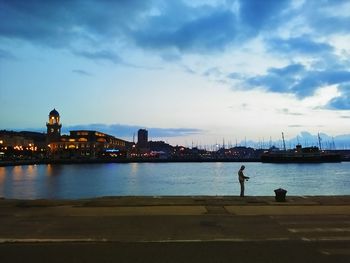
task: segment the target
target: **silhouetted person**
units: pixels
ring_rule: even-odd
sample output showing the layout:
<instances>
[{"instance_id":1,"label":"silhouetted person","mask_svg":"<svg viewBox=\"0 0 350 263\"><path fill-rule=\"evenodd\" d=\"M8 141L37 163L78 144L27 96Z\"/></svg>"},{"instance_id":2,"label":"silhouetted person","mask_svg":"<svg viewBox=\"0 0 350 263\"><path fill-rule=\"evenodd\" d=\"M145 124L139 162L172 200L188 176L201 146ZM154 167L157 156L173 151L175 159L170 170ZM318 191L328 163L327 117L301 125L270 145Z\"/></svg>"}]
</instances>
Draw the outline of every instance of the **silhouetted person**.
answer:
<instances>
[{"instance_id":1,"label":"silhouetted person","mask_svg":"<svg viewBox=\"0 0 350 263\"><path fill-rule=\"evenodd\" d=\"M244 192L245 188L244 185L244 181L249 179L249 177L245 176L243 172L243 170L246 168L244 167L246 166L242 165L238 172L238 177L240 185L240 189L241 189L240 193L240 197L244 197Z\"/></svg>"}]
</instances>

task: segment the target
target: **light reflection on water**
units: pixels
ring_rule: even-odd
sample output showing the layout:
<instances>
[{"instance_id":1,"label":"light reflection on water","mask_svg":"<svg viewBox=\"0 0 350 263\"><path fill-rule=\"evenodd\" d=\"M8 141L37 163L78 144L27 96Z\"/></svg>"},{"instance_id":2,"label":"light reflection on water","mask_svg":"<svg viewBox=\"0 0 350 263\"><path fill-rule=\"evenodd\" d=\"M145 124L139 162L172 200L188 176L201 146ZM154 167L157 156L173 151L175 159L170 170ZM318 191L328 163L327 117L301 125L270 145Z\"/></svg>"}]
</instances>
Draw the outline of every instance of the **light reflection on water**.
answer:
<instances>
[{"instance_id":1,"label":"light reflection on water","mask_svg":"<svg viewBox=\"0 0 350 263\"><path fill-rule=\"evenodd\" d=\"M239 186L237 178L237 172L242 163L131 163L129 164L96 164L74 165L36 165L5 167L0 167L0 196L8 198L27 199L47 198L52 199L72 199L102 196L155 195L239 195ZM280 187L288 190L288 195L350 195L350 161L342 163L318 164L278 164L246 163L246 175L251 177L246 186L246 194L251 196L262 195L270 196L274 194L273 190Z\"/></svg>"}]
</instances>

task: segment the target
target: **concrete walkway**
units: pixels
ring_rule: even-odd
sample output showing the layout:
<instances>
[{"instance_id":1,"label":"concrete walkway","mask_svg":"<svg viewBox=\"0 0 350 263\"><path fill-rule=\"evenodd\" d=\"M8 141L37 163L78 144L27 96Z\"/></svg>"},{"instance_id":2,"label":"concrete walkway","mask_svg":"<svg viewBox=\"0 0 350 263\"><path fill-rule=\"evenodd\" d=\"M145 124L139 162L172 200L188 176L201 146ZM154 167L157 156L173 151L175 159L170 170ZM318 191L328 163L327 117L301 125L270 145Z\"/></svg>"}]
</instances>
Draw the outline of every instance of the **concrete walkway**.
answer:
<instances>
[{"instance_id":1,"label":"concrete walkway","mask_svg":"<svg viewBox=\"0 0 350 263\"><path fill-rule=\"evenodd\" d=\"M350 196L296 196L288 197L286 202L276 202L274 197L247 197L243 198L228 196L199 196L187 197L181 196L175 197L158 196L154 197L106 197L82 200L16 200L0 199L0 216L8 216L62 217L73 216L80 217L93 216L97 217L120 216L127 216L184 215L232 215L247 216L270 215L350 215Z\"/></svg>"}]
</instances>

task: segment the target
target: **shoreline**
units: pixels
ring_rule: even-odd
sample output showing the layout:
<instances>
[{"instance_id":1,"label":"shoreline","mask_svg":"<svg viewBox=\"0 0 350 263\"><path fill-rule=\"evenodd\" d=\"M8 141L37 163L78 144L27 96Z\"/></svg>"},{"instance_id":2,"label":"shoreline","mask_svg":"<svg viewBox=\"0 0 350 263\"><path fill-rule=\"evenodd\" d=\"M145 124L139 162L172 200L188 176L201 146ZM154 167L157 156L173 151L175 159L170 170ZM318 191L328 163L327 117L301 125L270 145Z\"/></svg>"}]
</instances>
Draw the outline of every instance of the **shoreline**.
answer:
<instances>
[{"instance_id":1,"label":"shoreline","mask_svg":"<svg viewBox=\"0 0 350 263\"><path fill-rule=\"evenodd\" d=\"M73 159L51 160L30 160L8 161L4 161L0 162L0 167L10 166L25 165L30 165L53 164L92 164L115 163L188 163L219 162L261 162L260 159L234 159L224 158L222 159L219 158L215 159L117 159L79 159L71 160Z\"/></svg>"},{"instance_id":2,"label":"shoreline","mask_svg":"<svg viewBox=\"0 0 350 263\"><path fill-rule=\"evenodd\" d=\"M246 162L244 163L254 162L267 163L267 162L262 162L259 158L239 159L225 158L205 159L192 158L188 159L79 159L71 160L73 159L51 160L29 160L7 161L0 161L0 167L12 166L29 165L67 164L93 164L116 163L126 164L129 163L204 163L227 162ZM324 163L328 163L328 162L280 162L276 162L277 164L292 163L309 163L313 164ZM350 159L344 159L336 163L346 162L350 162ZM330 164L335 162L329 162ZM273 162L268 162L269 164Z\"/></svg>"}]
</instances>

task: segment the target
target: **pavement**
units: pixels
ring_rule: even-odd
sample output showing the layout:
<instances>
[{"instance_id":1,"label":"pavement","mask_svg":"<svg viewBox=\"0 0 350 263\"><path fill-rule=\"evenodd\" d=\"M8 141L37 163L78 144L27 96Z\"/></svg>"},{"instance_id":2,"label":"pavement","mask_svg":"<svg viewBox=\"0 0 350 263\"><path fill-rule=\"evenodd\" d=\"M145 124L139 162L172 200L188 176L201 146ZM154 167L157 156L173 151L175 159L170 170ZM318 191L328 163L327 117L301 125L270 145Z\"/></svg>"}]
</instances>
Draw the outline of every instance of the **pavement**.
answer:
<instances>
[{"instance_id":1,"label":"pavement","mask_svg":"<svg viewBox=\"0 0 350 263\"><path fill-rule=\"evenodd\" d=\"M9 262L47 262L49 257L51 262L234 262L350 262L350 196L287 196L286 202L276 202L274 197L200 196L162 196L130 197L107 197L77 200L18 200L0 199L0 262Z\"/></svg>"}]
</instances>

